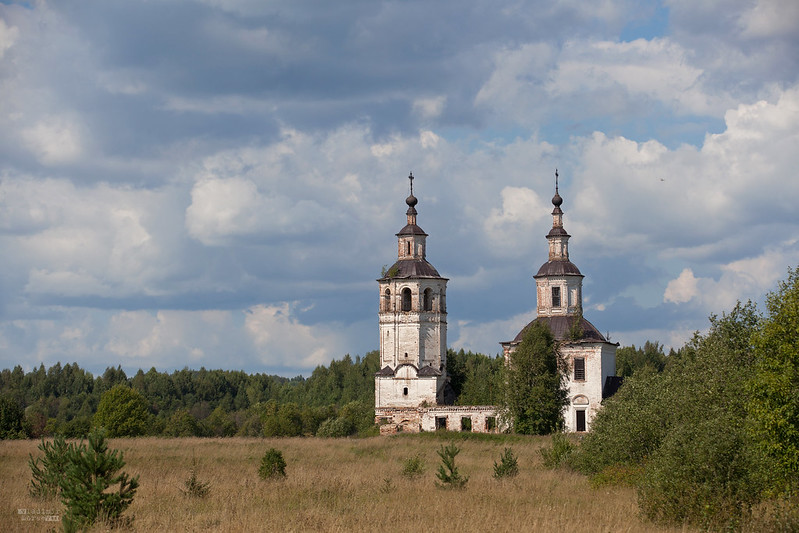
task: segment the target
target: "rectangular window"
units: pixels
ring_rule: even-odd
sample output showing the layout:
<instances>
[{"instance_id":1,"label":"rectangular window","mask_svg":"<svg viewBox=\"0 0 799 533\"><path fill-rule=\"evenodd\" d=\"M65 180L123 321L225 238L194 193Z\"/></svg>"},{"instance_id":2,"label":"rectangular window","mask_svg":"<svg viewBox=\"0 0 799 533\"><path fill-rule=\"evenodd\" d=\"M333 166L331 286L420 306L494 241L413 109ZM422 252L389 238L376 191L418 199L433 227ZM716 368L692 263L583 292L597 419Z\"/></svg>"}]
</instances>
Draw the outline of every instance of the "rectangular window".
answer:
<instances>
[{"instance_id":1,"label":"rectangular window","mask_svg":"<svg viewBox=\"0 0 799 533\"><path fill-rule=\"evenodd\" d=\"M555 307L561 307L561 298L560 287L552 287L552 306Z\"/></svg>"},{"instance_id":2,"label":"rectangular window","mask_svg":"<svg viewBox=\"0 0 799 533\"><path fill-rule=\"evenodd\" d=\"M577 410L576 413L576 432L586 432L586 410Z\"/></svg>"},{"instance_id":3,"label":"rectangular window","mask_svg":"<svg viewBox=\"0 0 799 533\"><path fill-rule=\"evenodd\" d=\"M585 381L585 358L574 358L574 381Z\"/></svg>"},{"instance_id":4,"label":"rectangular window","mask_svg":"<svg viewBox=\"0 0 799 533\"><path fill-rule=\"evenodd\" d=\"M489 417L486 417L486 427L487 431L491 431L495 429L496 429L497 425L496 424L496 417L491 416L487 416Z\"/></svg>"},{"instance_id":5,"label":"rectangular window","mask_svg":"<svg viewBox=\"0 0 799 533\"><path fill-rule=\"evenodd\" d=\"M462 417L461 420L461 431L466 432L471 432L472 428L472 422L470 417Z\"/></svg>"}]
</instances>

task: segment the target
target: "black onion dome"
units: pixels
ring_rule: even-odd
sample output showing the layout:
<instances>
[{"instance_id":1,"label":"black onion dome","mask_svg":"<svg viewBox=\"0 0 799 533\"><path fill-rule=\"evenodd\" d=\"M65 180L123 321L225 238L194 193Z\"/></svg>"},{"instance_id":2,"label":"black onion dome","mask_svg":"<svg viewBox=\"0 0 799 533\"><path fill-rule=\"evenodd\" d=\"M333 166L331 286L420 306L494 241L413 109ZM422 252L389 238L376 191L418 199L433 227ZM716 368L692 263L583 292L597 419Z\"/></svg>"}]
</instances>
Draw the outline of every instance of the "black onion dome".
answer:
<instances>
[{"instance_id":1,"label":"black onion dome","mask_svg":"<svg viewBox=\"0 0 799 533\"><path fill-rule=\"evenodd\" d=\"M533 323L540 322L548 326L554 338L559 341L584 342L609 342L605 338L597 329L597 328L583 317L581 321L582 336L578 339L571 339L570 335L576 316L552 316L548 317L538 317L526 325L510 343L517 344L521 342L524 336Z\"/></svg>"},{"instance_id":2,"label":"black onion dome","mask_svg":"<svg viewBox=\"0 0 799 533\"><path fill-rule=\"evenodd\" d=\"M559 207L562 205L563 201L562 197L556 192L552 199L552 203L555 207Z\"/></svg>"},{"instance_id":3,"label":"black onion dome","mask_svg":"<svg viewBox=\"0 0 799 533\"><path fill-rule=\"evenodd\" d=\"M582 275L578 268L574 264L567 260L566 261L560 260L558 261L549 261L543 264L534 278L549 276L560 276L565 275L582 276Z\"/></svg>"},{"instance_id":4,"label":"black onion dome","mask_svg":"<svg viewBox=\"0 0 799 533\"><path fill-rule=\"evenodd\" d=\"M406 203L410 208L414 208L418 203L418 199L411 193L406 199Z\"/></svg>"}]
</instances>

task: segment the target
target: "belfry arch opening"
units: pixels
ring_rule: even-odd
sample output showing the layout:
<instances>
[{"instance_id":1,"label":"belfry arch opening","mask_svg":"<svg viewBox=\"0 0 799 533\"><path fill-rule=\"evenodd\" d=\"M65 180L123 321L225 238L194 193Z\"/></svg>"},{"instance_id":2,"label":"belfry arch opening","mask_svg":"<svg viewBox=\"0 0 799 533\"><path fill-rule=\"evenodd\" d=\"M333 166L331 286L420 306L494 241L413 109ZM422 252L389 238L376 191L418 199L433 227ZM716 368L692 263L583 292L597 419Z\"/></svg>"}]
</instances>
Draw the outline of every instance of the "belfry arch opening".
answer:
<instances>
[{"instance_id":1,"label":"belfry arch opening","mask_svg":"<svg viewBox=\"0 0 799 533\"><path fill-rule=\"evenodd\" d=\"M432 299L433 301L432 291L431 287L424 290L423 297L423 305L424 311L432 311L433 306Z\"/></svg>"},{"instance_id":2,"label":"belfry arch opening","mask_svg":"<svg viewBox=\"0 0 799 533\"><path fill-rule=\"evenodd\" d=\"M406 287L402 291L402 311L411 311L412 303L412 298L411 289Z\"/></svg>"}]
</instances>

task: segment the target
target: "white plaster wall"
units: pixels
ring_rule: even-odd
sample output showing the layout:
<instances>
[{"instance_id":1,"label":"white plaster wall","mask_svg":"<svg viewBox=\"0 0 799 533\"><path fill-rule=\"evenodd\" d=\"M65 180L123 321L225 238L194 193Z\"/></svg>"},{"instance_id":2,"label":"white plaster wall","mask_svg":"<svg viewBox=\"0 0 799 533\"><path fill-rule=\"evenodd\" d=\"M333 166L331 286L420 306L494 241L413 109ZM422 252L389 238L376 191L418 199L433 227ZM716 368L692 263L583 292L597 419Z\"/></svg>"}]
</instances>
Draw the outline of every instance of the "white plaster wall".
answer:
<instances>
[{"instance_id":1,"label":"white plaster wall","mask_svg":"<svg viewBox=\"0 0 799 533\"><path fill-rule=\"evenodd\" d=\"M569 402L564 411L564 419L566 430L572 432L576 431L576 413L577 409L586 410L586 429L590 430L591 421L600 407L602 399L602 388L606 377L613 374L606 374L610 364L605 359L610 355L607 346L612 348L615 356L615 346L604 343L584 343L580 344L565 344L561 346L561 352L568 363L567 384ZM585 381L574 381L573 359L581 357L585 359ZM572 401L578 396L588 397L588 405L575 406Z\"/></svg>"}]
</instances>

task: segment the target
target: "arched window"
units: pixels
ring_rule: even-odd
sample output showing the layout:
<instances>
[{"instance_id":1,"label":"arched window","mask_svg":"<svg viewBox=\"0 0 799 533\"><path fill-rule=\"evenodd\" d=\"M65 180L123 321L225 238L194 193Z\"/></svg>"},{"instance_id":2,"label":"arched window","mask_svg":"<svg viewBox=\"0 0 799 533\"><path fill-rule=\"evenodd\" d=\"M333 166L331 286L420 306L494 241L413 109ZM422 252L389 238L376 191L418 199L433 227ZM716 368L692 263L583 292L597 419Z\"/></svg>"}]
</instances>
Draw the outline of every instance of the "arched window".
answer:
<instances>
[{"instance_id":1,"label":"arched window","mask_svg":"<svg viewBox=\"0 0 799 533\"><path fill-rule=\"evenodd\" d=\"M446 296L444 291L443 288L440 292L439 297L440 312L445 314L446 310Z\"/></svg>"},{"instance_id":2,"label":"arched window","mask_svg":"<svg viewBox=\"0 0 799 533\"><path fill-rule=\"evenodd\" d=\"M407 255L411 255L411 243L409 240L407 243Z\"/></svg>"},{"instance_id":3,"label":"arched window","mask_svg":"<svg viewBox=\"0 0 799 533\"><path fill-rule=\"evenodd\" d=\"M411 311L411 292L410 288L404 288L402 291L402 311Z\"/></svg>"},{"instance_id":4,"label":"arched window","mask_svg":"<svg viewBox=\"0 0 799 533\"><path fill-rule=\"evenodd\" d=\"M384 302L383 308L385 312L391 311L391 294L390 289L386 288L384 295Z\"/></svg>"},{"instance_id":5,"label":"arched window","mask_svg":"<svg viewBox=\"0 0 799 533\"><path fill-rule=\"evenodd\" d=\"M424 298L423 304L424 306L424 311L432 311L432 288L428 288L424 290L423 296Z\"/></svg>"}]
</instances>

